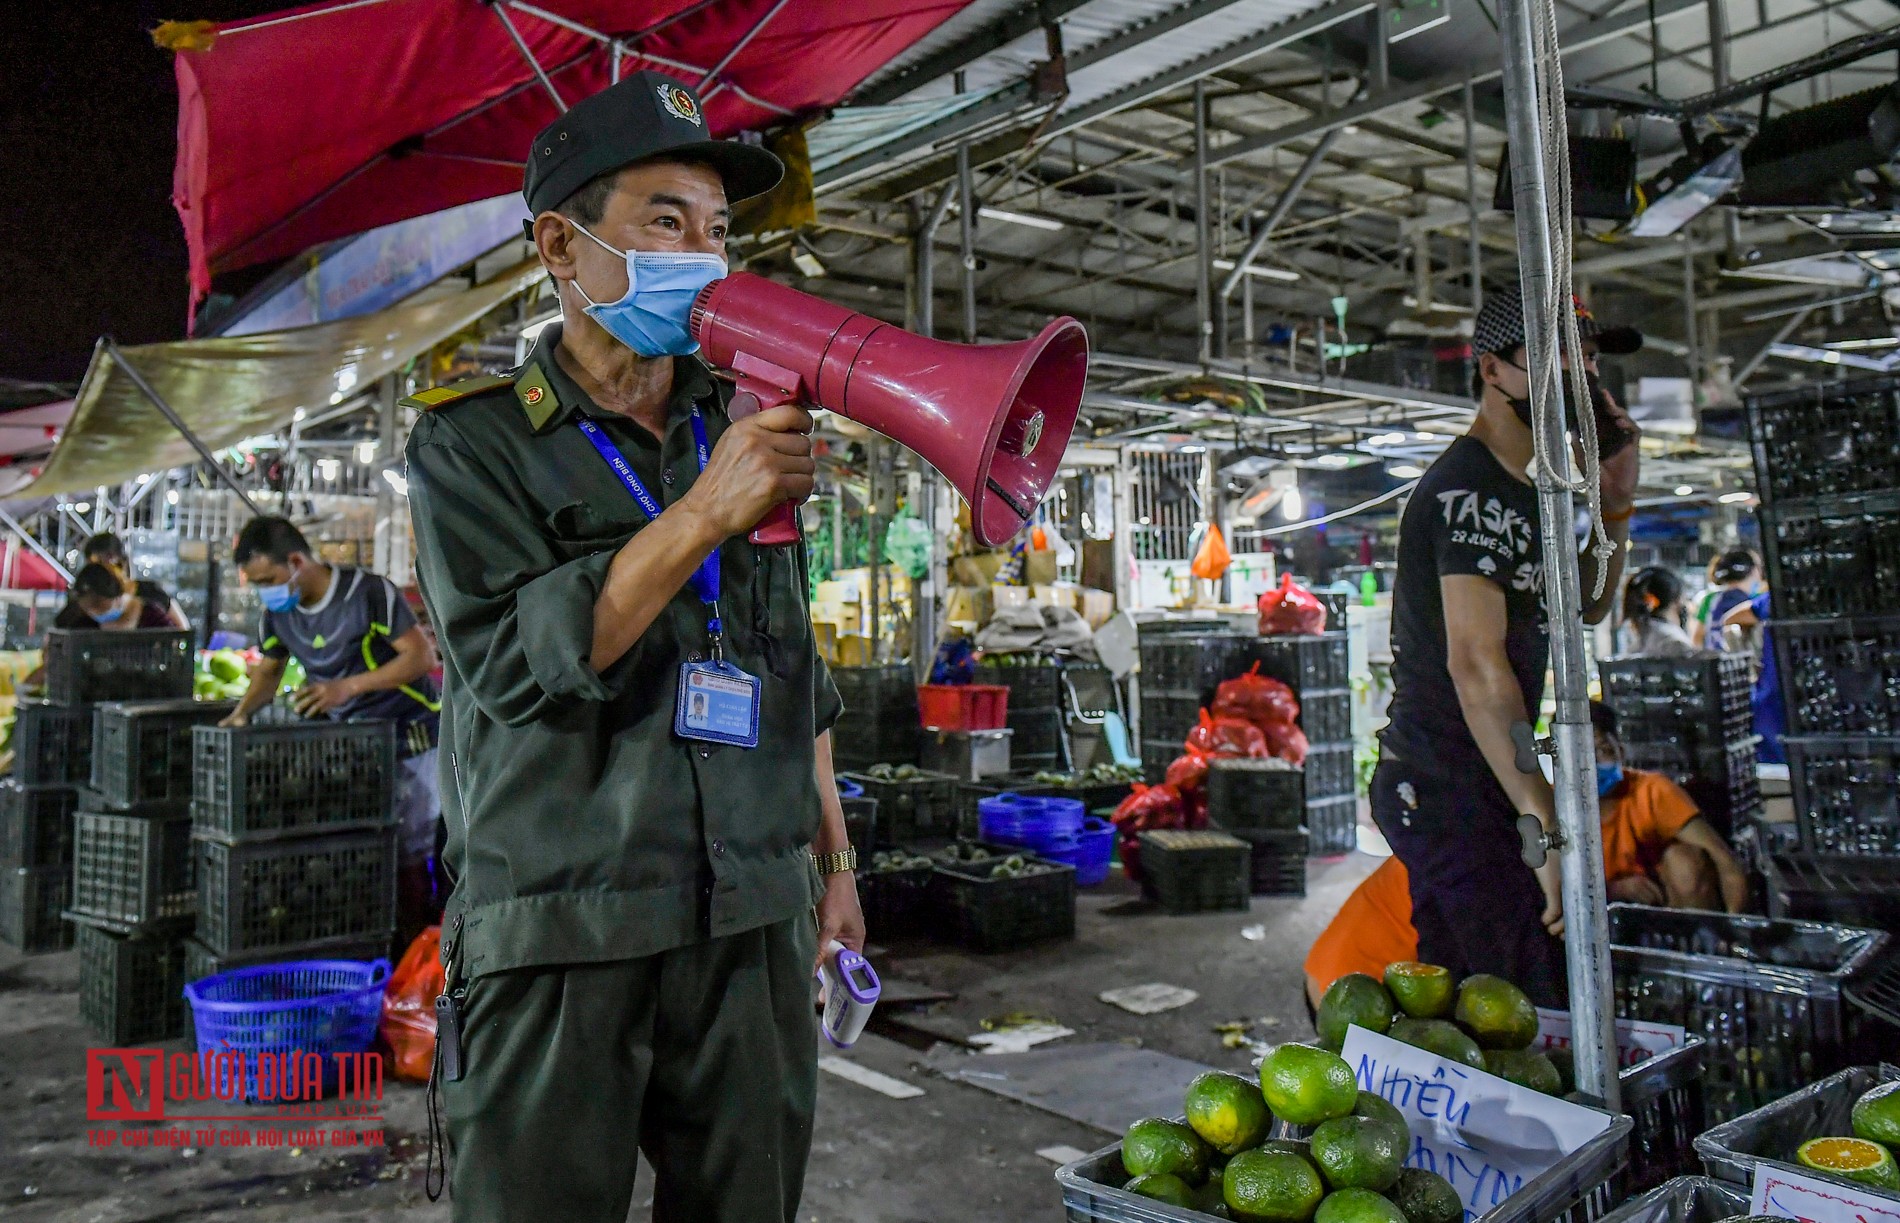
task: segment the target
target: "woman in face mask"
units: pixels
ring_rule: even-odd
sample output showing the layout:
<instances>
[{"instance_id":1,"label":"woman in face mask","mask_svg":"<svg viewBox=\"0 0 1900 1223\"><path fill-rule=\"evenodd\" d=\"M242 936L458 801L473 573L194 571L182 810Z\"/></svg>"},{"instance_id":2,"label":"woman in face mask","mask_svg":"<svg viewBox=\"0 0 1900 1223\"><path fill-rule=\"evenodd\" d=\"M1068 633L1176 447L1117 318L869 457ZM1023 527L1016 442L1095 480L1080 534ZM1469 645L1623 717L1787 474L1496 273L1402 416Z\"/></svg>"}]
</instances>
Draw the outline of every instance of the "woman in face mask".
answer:
<instances>
[{"instance_id":1,"label":"woman in face mask","mask_svg":"<svg viewBox=\"0 0 1900 1223\"><path fill-rule=\"evenodd\" d=\"M107 629L111 630L160 629L173 627L168 612L126 592L124 582L108 565L93 563L83 567L73 579L68 603L55 618L54 627L64 629Z\"/></svg>"},{"instance_id":2,"label":"woman in face mask","mask_svg":"<svg viewBox=\"0 0 1900 1223\"><path fill-rule=\"evenodd\" d=\"M1679 657L1699 653L1684 628L1683 586L1679 577L1665 568L1648 567L1632 576L1624 589L1623 620L1630 645L1624 657Z\"/></svg>"}]
</instances>

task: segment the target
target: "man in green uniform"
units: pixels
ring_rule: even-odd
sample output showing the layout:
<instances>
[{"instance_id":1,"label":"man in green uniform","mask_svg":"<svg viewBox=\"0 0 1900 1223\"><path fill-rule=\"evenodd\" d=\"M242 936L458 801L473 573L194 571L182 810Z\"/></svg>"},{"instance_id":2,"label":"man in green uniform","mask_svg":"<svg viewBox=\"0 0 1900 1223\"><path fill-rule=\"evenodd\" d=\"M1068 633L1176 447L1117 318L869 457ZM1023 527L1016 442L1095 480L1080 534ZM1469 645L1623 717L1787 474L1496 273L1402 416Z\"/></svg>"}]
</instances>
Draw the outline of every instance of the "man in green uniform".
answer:
<instances>
[{"instance_id":1,"label":"man in green uniform","mask_svg":"<svg viewBox=\"0 0 1900 1223\"><path fill-rule=\"evenodd\" d=\"M622 1221L629 1210L638 1147L656 1168L655 1218L753 1223L794 1219L810 1143L817 1070L813 970L832 939L861 950L864 933L829 746L840 698L813 646L803 548L753 548L745 533L774 506L811 493L810 414L788 405L731 424L724 413L731 390L694 357L687 312L698 289L723 275L728 202L770 189L782 169L758 147L709 140L694 93L658 73L639 73L576 105L534 140L525 177L533 240L559 294L561 315L515 375L423 392L407 455L419 580L445 662L442 785L453 888L442 949L452 1009L438 1039L437 1080L445 1115L456 1220Z\"/></svg>"}]
</instances>

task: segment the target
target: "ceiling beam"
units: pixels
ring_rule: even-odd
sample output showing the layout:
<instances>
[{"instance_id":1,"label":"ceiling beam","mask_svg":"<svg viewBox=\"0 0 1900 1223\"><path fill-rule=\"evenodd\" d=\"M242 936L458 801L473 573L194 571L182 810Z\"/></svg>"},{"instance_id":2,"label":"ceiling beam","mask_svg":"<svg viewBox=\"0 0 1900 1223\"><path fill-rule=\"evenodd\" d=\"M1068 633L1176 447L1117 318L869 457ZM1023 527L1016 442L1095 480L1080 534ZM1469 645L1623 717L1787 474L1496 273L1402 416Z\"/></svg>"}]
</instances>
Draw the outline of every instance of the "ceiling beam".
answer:
<instances>
[{"instance_id":1,"label":"ceiling beam","mask_svg":"<svg viewBox=\"0 0 1900 1223\"><path fill-rule=\"evenodd\" d=\"M866 106L892 103L921 87L949 75L1020 38L1059 21L1062 17L1086 4L1089 0L1035 0L1009 12L888 77L860 89L851 98L851 105Z\"/></svg>"}]
</instances>

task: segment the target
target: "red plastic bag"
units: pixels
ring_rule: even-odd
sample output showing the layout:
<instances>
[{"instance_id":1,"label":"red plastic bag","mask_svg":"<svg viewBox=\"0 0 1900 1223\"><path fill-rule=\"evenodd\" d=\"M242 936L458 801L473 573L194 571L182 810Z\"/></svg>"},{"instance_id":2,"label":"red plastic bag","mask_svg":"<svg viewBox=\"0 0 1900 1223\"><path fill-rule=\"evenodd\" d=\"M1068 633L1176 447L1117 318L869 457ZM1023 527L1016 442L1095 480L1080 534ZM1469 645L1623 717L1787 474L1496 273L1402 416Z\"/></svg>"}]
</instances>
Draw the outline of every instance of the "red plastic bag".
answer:
<instances>
[{"instance_id":1,"label":"red plastic bag","mask_svg":"<svg viewBox=\"0 0 1900 1223\"><path fill-rule=\"evenodd\" d=\"M1240 757L1265 758L1270 754L1260 729L1249 721L1237 718L1215 718L1204 708L1200 712L1198 725L1187 733L1185 744L1187 752L1210 757Z\"/></svg>"},{"instance_id":2,"label":"red plastic bag","mask_svg":"<svg viewBox=\"0 0 1900 1223\"><path fill-rule=\"evenodd\" d=\"M1260 727L1271 755L1295 765L1302 765L1308 753L1310 743L1301 728L1289 723L1275 722Z\"/></svg>"},{"instance_id":3,"label":"red plastic bag","mask_svg":"<svg viewBox=\"0 0 1900 1223\"><path fill-rule=\"evenodd\" d=\"M1211 711L1217 718L1236 718L1250 722L1264 729L1271 723L1294 723L1298 718L1300 706L1292 690L1284 683L1258 673L1260 665L1257 661L1247 673L1221 683L1217 688Z\"/></svg>"},{"instance_id":4,"label":"red plastic bag","mask_svg":"<svg viewBox=\"0 0 1900 1223\"><path fill-rule=\"evenodd\" d=\"M1136 783L1131 794L1118 805L1110 820L1128 837L1143 830L1180 827L1184 819L1180 793L1173 786L1165 784L1151 787Z\"/></svg>"},{"instance_id":5,"label":"red plastic bag","mask_svg":"<svg viewBox=\"0 0 1900 1223\"><path fill-rule=\"evenodd\" d=\"M1183 795L1199 791L1203 788L1210 766L1209 757L1188 751L1171 763L1166 773L1164 784L1172 786Z\"/></svg>"},{"instance_id":6,"label":"red plastic bag","mask_svg":"<svg viewBox=\"0 0 1900 1223\"><path fill-rule=\"evenodd\" d=\"M1283 576L1280 586L1261 595L1258 601L1258 632L1260 636L1311 635L1324 632L1326 627L1326 609L1311 592L1296 584L1289 572Z\"/></svg>"},{"instance_id":7,"label":"red plastic bag","mask_svg":"<svg viewBox=\"0 0 1900 1223\"><path fill-rule=\"evenodd\" d=\"M435 1000L443 991L445 982L440 953L441 926L429 926L412 942L387 983L382 1004L381 1033L394 1054L394 1074L400 1079L416 1082L428 1082L434 1057L437 1028Z\"/></svg>"}]
</instances>

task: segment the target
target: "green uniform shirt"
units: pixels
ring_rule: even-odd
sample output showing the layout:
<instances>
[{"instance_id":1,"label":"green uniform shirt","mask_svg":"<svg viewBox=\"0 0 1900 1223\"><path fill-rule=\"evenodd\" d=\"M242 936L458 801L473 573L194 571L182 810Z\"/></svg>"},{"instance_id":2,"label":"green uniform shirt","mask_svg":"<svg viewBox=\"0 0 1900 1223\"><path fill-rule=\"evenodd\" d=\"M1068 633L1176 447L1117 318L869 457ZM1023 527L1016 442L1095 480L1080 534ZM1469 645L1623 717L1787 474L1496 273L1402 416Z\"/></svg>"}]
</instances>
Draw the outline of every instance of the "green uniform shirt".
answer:
<instances>
[{"instance_id":1,"label":"green uniform shirt","mask_svg":"<svg viewBox=\"0 0 1900 1223\"><path fill-rule=\"evenodd\" d=\"M614 555L647 521L627 490L575 423L582 412L599 424L656 498L669 507L691 487L698 472L689 412L698 403L714 445L728 423L722 409L731 390L694 358L675 358L675 386L663 443L636 422L598 409L554 359L561 331L549 326L518 375L422 393L406 456L418 578L445 661L441 738L448 862L458 876L448 915L465 919L458 958L469 977L530 965L603 961L642 956L784 920L813 907L818 880L807 850L820 822L813 742L842 712L837 691L814 646L802 549L756 549L741 535L721 546L724 657L762 681L759 745L750 750L680 739L672 732L680 664L707 656L706 610L687 583L621 661L597 674L590 665L593 609Z\"/></svg>"}]
</instances>

